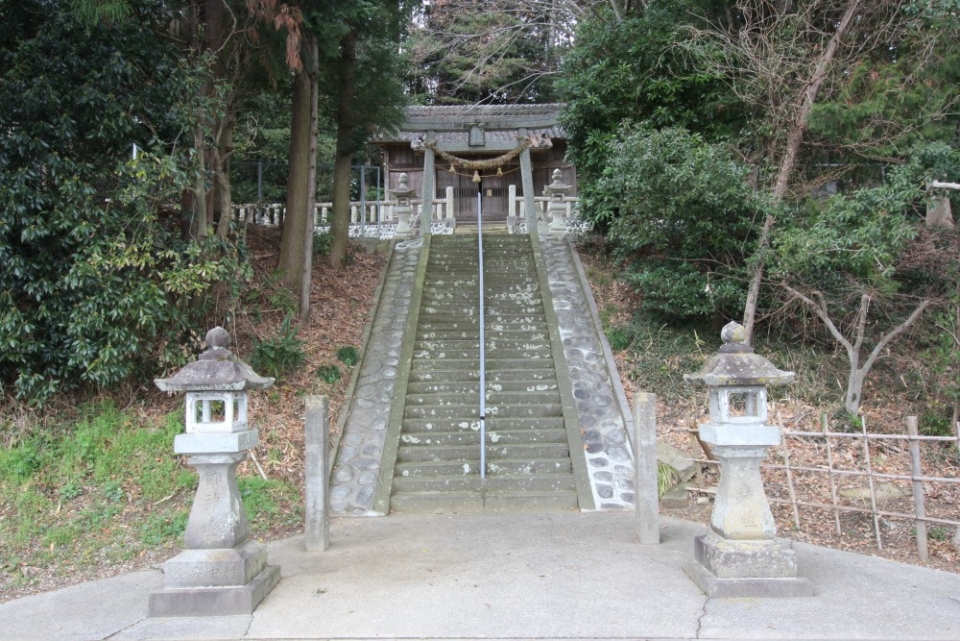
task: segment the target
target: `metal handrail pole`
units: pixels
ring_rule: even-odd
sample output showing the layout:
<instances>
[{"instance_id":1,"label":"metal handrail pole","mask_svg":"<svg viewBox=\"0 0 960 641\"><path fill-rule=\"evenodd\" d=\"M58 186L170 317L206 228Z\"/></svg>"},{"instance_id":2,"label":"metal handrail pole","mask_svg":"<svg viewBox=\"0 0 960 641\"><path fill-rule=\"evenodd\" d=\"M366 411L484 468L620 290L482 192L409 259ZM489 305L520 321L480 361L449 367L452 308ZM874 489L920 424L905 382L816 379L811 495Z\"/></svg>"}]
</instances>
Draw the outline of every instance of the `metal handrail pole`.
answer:
<instances>
[{"instance_id":1,"label":"metal handrail pole","mask_svg":"<svg viewBox=\"0 0 960 641\"><path fill-rule=\"evenodd\" d=\"M486 479L485 431L485 416L486 412L485 397L485 324L484 291L483 245L482 232L482 205L481 194L479 191L477 195L478 207L477 213L478 231L479 287L479 390L480 397L479 402L480 459L480 479Z\"/></svg>"}]
</instances>

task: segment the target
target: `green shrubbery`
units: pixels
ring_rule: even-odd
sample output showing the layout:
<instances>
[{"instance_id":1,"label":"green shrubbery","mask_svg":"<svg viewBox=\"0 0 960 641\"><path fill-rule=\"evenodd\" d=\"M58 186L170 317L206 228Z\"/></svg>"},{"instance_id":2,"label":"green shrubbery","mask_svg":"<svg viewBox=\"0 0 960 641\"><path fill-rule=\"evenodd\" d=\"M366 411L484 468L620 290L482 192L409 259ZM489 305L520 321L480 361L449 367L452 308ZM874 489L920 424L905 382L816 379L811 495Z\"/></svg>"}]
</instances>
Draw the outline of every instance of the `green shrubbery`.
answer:
<instances>
[{"instance_id":1,"label":"green shrubbery","mask_svg":"<svg viewBox=\"0 0 960 641\"><path fill-rule=\"evenodd\" d=\"M164 10L157 4L137 2L134 21L80 23L72 12L56 10L33 0L19 4L18 28L3 30L0 60L0 120L5 134L0 137L0 328L0 387L32 402L41 403L54 393L85 387L110 387L132 376L150 376L159 363L176 364L183 359L182 345L203 326L216 301L229 304L232 287L246 275L236 247L218 240L189 240L182 234L180 204L197 168L190 148L178 143L214 105L202 97L203 71L186 63L172 41L159 35ZM137 159L130 158L134 143L138 150Z\"/></svg>"},{"instance_id":2,"label":"green shrubbery","mask_svg":"<svg viewBox=\"0 0 960 641\"><path fill-rule=\"evenodd\" d=\"M747 182L748 170L737 163L727 146L708 143L701 137L679 128L653 129L649 124L622 123L615 141L609 143L609 159L596 185L584 199L583 209L593 221L605 221L614 252L628 267L622 276L643 294L644 310L662 319L685 320L738 315L743 303L745 267L762 218L770 206Z\"/></svg>"}]
</instances>

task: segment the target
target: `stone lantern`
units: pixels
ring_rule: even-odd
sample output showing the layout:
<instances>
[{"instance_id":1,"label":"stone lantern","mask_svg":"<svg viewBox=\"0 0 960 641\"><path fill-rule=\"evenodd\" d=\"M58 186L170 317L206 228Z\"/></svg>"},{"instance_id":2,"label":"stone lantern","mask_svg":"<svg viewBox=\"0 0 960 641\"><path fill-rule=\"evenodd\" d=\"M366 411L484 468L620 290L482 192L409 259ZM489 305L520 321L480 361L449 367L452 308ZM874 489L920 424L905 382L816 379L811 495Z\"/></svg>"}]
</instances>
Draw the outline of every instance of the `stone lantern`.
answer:
<instances>
[{"instance_id":1,"label":"stone lantern","mask_svg":"<svg viewBox=\"0 0 960 641\"><path fill-rule=\"evenodd\" d=\"M394 210L398 221L395 234L395 238L400 239L407 239L413 236L413 232L409 224L412 211L411 201L416 195L415 190L410 187L408 183L408 177L406 173L401 173L398 178L399 183L396 189L389 190L392 195L397 199L397 204Z\"/></svg>"},{"instance_id":2,"label":"stone lantern","mask_svg":"<svg viewBox=\"0 0 960 641\"><path fill-rule=\"evenodd\" d=\"M563 199L570 193L573 187L563 183L561 169L555 169L552 174L552 182L544 188L544 195L550 197L548 208L548 214L551 218L551 222L548 232L556 236L561 236L567 233L567 231L564 221L566 217L566 206Z\"/></svg>"},{"instance_id":3,"label":"stone lantern","mask_svg":"<svg viewBox=\"0 0 960 641\"><path fill-rule=\"evenodd\" d=\"M250 614L279 581L279 566L268 566L266 548L259 542L249 539L250 528L237 486L236 469L258 442L258 432L248 425L248 390L264 389L273 384L274 379L261 377L228 350L229 336L226 330L217 326L206 335L207 350L171 378L154 380L162 391L186 393L186 431L175 437L174 452L188 457L187 462L199 471L199 484L184 536L186 550L164 564L164 590L150 594L149 615L155 617L180 616L213 616Z\"/></svg>"},{"instance_id":4,"label":"stone lantern","mask_svg":"<svg viewBox=\"0 0 960 641\"><path fill-rule=\"evenodd\" d=\"M776 526L764 490L759 467L769 448L780 444L780 433L777 427L767 425L767 386L785 384L793 381L794 373L779 370L745 343L745 329L737 323L730 323L723 328L721 335L724 345L696 374L684 376L685 380L708 387L710 421L699 426L700 439L709 445L720 465L720 480L711 518L711 532L695 538L695 560L685 570L709 597L766 596L770 597L809 596L813 594L812 584L806 579L798 577L795 555L791 542L776 538Z\"/></svg>"}]
</instances>

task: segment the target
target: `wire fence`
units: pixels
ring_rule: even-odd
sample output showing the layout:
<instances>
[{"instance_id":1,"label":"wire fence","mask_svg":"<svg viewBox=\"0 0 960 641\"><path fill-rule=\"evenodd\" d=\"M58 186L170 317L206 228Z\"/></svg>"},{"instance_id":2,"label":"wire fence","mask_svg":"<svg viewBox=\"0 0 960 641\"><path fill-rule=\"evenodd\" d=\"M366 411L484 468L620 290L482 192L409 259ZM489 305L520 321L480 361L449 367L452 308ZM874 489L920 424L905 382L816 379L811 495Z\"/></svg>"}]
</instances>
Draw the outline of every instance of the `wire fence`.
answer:
<instances>
[{"instance_id":1,"label":"wire fence","mask_svg":"<svg viewBox=\"0 0 960 641\"><path fill-rule=\"evenodd\" d=\"M827 417L821 417L821 431L786 430L778 415L782 439L780 447L772 448L761 468L770 505L789 510L786 516L797 531L805 531L803 510L825 511L832 514L833 529L839 538L847 534L865 535L869 531L880 551L885 543L907 536L915 537L918 556L925 562L929 559L929 539L960 538L960 425L956 423L953 435L931 436L918 434L917 417L907 417L903 434L869 433L865 419L861 418L859 431L831 431ZM702 457L696 458L698 473L687 491L709 495L715 494L703 470L719 474L717 461L712 458L708 446L700 442L694 429L674 430L687 433ZM930 476L924 473L924 467L935 465L943 476Z\"/></svg>"}]
</instances>

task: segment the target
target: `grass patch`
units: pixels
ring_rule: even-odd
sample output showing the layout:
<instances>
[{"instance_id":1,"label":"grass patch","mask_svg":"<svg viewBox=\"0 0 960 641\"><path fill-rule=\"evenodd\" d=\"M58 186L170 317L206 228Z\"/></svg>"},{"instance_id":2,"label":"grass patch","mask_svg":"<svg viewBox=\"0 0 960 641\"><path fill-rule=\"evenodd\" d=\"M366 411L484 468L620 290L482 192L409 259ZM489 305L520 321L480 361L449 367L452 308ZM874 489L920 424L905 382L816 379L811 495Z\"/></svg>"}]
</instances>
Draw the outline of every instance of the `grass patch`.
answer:
<instances>
[{"instance_id":1,"label":"grass patch","mask_svg":"<svg viewBox=\"0 0 960 641\"><path fill-rule=\"evenodd\" d=\"M339 366L330 364L332 365L323 365L317 368L316 374L319 379L330 385L334 385L340 381L342 376Z\"/></svg>"},{"instance_id":2,"label":"grass patch","mask_svg":"<svg viewBox=\"0 0 960 641\"><path fill-rule=\"evenodd\" d=\"M248 519L252 526L265 526L298 523L303 517L301 491L286 481L271 479L266 480L261 477L246 477L238 479L238 487Z\"/></svg>"},{"instance_id":3,"label":"grass patch","mask_svg":"<svg viewBox=\"0 0 960 641\"><path fill-rule=\"evenodd\" d=\"M625 327L613 327L606 330L605 334L611 349L615 351L622 351L627 349L631 346L633 339L629 328Z\"/></svg>"},{"instance_id":4,"label":"grass patch","mask_svg":"<svg viewBox=\"0 0 960 641\"><path fill-rule=\"evenodd\" d=\"M614 341L619 340L626 344L625 360L630 369L621 373L636 383L638 388L665 398L686 397L692 392L691 388L683 379L684 374L696 372L716 347L701 338L705 333L700 328L676 328L665 325L656 325L639 317L626 327L616 328L617 331L607 330L608 341L612 334L611 348L615 350ZM715 343L719 346L719 331Z\"/></svg>"},{"instance_id":5,"label":"grass patch","mask_svg":"<svg viewBox=\"0 0 960 641\"><path fill-rule=\"evenodd\" d=\"M356 347L350 346L345 346L338 349L336 353L336 356L338 360L348 367L352 367L359 362L359 353Z\"/></svg>"},{"instance_id":6,"label":"grass patch","mask_svg":"<svg viewBox=\"0 0 960 641\"><path fill-rule=\"evenodd\" d=\"M184 431L179 412L154 423L144 423L108 402L84 407L78 417L52 429L35 427L0 454L0 585L25 585L38 569L64 562L72 567L93 566L112 559L117 562L134 558L154 548L180 548L197 484L197 473L171 451L175 435ZM262 534L280 526L298 525L303 519L301 491L286 481L241 476L237 483L254 533Z\"/></svg>"},{"instance_id":7,"label":"grass patch","mask_svg":"<svg viewBox=\"0 0 960 641\"><path fill-rule=\"evenodd\" d=\"M658 497L662 497L668 490L680 482L680 478L674 469L670 466L658 460L657 467L657 483Z\"/></svg>"},{"instance_id":8,"label":"grass patch","mask_svg":"<svg viewBox=\"0 0 960 641\"><path fill-rule=\"evenodd\" d=\"M24 567L39 568L59 560L75 565L96 564L109 551L110 558L130 558L153 546L175 544L185 525L196 482L196 473L172 452L173 438L183 430L181 419L174 414L156 422L143 422L108 402L83 406L77 417L53 427L34 427L6 440L11 444L0 450L0 539L3 551L0 560L0 583L22 584L25 579Z\"/></svg>"},{"instance_id":9,"label":"grass patch","mask_svg":"<svg viewBox=\"0 0 960 641\"><path fill-rule=\"evenodd\" d=\"M287 314L277 334L263 340L256 340L253 349L253 353L250 359L250 365L259 375L272 377L278 379L289 372L293 372L303 365L306 359L306 355L304 351L304 341L297 338L298 328L292 324L294 316Z\"/></svg>"},{"instance_id":10,"label":"grass patch","mask_svg":"<svg viewBox=\"0 0 960 641\"><path fill-rule=\"evenodd\" d=\"M148 515L139 528L139 539L146 546L157 546L177 541L181 538L185 530L189 514L185 511L167 509L155 512Z\"/></svg>"}]
</instances>

